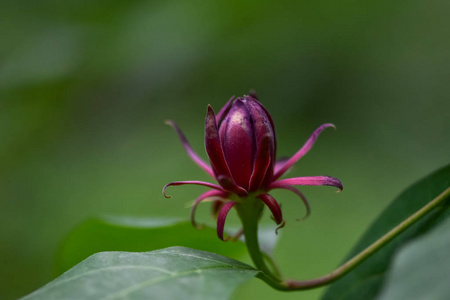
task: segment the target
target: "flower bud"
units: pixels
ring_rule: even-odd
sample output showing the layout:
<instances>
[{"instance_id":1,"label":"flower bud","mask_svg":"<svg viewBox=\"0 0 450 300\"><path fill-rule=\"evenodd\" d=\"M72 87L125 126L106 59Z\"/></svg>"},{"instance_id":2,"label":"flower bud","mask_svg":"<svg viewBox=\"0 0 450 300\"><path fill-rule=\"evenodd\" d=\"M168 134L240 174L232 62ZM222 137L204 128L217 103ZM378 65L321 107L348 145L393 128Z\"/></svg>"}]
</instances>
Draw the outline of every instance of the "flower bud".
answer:
<instances>
[{"instance_id":1,"label":"flower bud","mask_svg":"<svg viewBox=\"0 0 450 300\"><path fill-rule=\"evenodd\" d=\"M235 205L237 210L248 201L241 201L253 197L262 201L270 210L277 225L277 230L285 225L280 205L268 192L273 189L284 189L295 193L302 201L306 208L305 219L310 213L310 207L305 197L295 186L311 185L316 186L333 186L342 190L342 183L336 178L328 176L315 176L278 179L284 174L301 158L311 149L321 132L325 129L334 125L329 123L319 126L301 148L290 159L282 159L275 163L276 145L276 139L274 126L270 115L253 94L235 99L232 97L216 116L211 106L208 107L205 123L205 145L211 166L197 155L178 126L172 121L167 121L175 130L188 154L196 164L212 177L216 179L219 185L208 182L195 180L170 182L164 186L163 193L165 197L170 198L166 193L167 187L181 185L199 185L214 189L201 194L195 201L191 210L191 219L194 226L199 227L195 221L195 210L199 203L207 201L213 202L213 213L217 218L217 236L224 241L224 227L227 214ZM244 232L240 231L236 237Z\"/></svg>"},{"instance_id":2,"label":"flower bud","mask_svg":"<svg viewBox=\"0 0 450 300\"><path fill-rule=\"evenodd\" d=\"M245 96L231 102L224 108L218 124L212 108L208 108L205 130L205 145L215 176L223 188L239 194L251 192L266 188L271 181L273 175L275 155L275 133L272 120L263 106L254 98L250 96Z\"/></svg>"}]
</instances>

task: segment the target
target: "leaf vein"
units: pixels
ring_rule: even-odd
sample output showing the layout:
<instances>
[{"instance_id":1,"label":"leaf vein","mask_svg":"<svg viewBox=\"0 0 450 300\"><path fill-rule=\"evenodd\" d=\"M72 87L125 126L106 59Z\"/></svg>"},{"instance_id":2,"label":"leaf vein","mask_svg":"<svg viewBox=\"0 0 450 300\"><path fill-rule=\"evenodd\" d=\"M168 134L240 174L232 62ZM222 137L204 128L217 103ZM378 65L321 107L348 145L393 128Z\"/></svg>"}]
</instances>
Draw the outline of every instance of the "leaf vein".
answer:
<instances>
[{"instance_id":1,"label":"leaf vein","mask_svg":"<svg viewBox=\"0 0 450 300\"><path fill-rule=\"evenodd\" d=\"M163 276L156 278L149 279L123 289L105 297L100 300L108 300L117 299L123 297L139 290L150 286L156 283L163 282L161 281L169 280L174 278L186 276L197 273L200 277L204 277L202 273L212 270L219 269L231 269L235 267L225 268L221 266L216 266L200 269L197 268L178 273L174 273L169 276ZM252 269L247 269L250 270Z\"/></svg>"},{"instance_id":2,"label":"leaf vein","mask_svg":"<svg viewBox=\"0 0 450 300\"><path fill-rule=\"evenodd\" d=\"M146 269L159 271L168 274L175 274L175 273L161 268L150 266L123 265L121 266L113 266L100 268L88 271L62 280L51 282L45 286L38 290L24 297L23 300L31 296L35 296L37 294L41 293L47 289L51 289L71 281L75 280L84 276L88 276L97 273L110 270L131 269Z\"/></svg>"}]
</instances>

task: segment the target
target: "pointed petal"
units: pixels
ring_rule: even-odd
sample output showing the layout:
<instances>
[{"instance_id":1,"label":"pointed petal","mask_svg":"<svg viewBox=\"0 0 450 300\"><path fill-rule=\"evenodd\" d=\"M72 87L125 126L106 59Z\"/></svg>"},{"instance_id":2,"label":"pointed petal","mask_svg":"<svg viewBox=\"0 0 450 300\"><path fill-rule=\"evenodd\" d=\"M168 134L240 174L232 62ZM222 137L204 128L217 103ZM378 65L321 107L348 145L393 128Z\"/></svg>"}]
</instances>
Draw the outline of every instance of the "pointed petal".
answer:
<instances>
[{"instance_id":1,"label":"pointed petal","mask_svg":"<svg viewBox=\"0 0 450 300\"><path fill-rule=\"evenodd\" d=\"M224 201L223 198L224 198L228 195L224 192L223 192L215 190L211 190L204 193L199 196L195 201L191 209L191 213L190 217L192 225L196 228L198 229L202 228L195 222L195 215L196 209L199 203L203 201Z\"/></svg>"},{"instance_id":2,"label":"pointed petal","mask_svg":"<svg viewBox=\"0 0 450 300\"><path fill-rule=\"evenodd\" d=\"M271 211L273 215L275 221L277 225L281 224L283 222L282 213L281 209L277 201L269 194L261 194L256 197L260 199L268 206L268 207Z\"/></svg>"},{"instance_id":3,"label":"pointed petal","mask_svg":"<svg viewBox=\"0 0 450 300\"><path fill-rule=\"evenodd\" d=\"M247 102L247 106L253 119L254 137L256 140L256 155L254 155L253 168L252 176L250 180L249 190L254 191L260 188L265 189L272 180L275 160L275 134L270 117L262 105L256 100L248 96L245 98Z\"/></svg>"},{"instance_id":4,"label":"pointed petal","mask_svg":"<svg viewBox=\"0 0 450 300\"><path fill-rule=\"evenodd\" d=\"M282 176L289 168L303 156L311 149L318 137L321 132L326 128L331 127L336 127L332 124L328 123L329 124L324 124L317 128L310 137L300 150L285 163L275 174L273 180L275 180Z\"/></svg>"},{"instance_id":5,"label":"pointed petal","mask_svg":"<svg viewBox=\"0 0 450 300\"><path fill-rule=\"evenodd\" d=\"M225 159L222 147L220 142L218 130L214 112L211 106L209 104L207 110L207 115L205 121L205 145L207 153L216 174L227 175L230 177L230 173Z\"/></svg>"},{"instance_id":6,"label":"pointed petal","mask_svg":"<svg viewBox=\"0 0 450 300\"><path fill-rule=\"evenodd\" d=\"M304 204L306 209L306 215L301 218L296 220L299 221L306 219L310 214L311 213L310 206L305 196L297 189L291 186L287 185L285 186L280 186L276 188L289 190L293 192L299 196Z\"/></svg>"},{"instance_id":7,"label":"pointed petal","mask_svg":"<svg viewBox=\"0 0 450 300\"><path fill-rule=\"evenodd\" d=\"M267 110L261 103L261 102L257 100L259 99L253 98L255 102L259 104L266 114L269 120L271 128L272 128L273 132L274 146L275 144L274 153L275 158L276 156L276 144L277 146L276 135L275 128L273 120L271 116ZM249 97L248 95L247 97Z\"/></svg>"},{"instance_id":8,"label":"pointed petal","mask_svg":"<svg viewBox=\"0 0 450 300\"><path fill-rule=\"evenodd\" d=\"M211 176L214 178L214 174L210 166L202 159L197 155L190 145L185 136L181 130L176 123L170 120L168 120L164 122L169 125L175 130L179 137L181 141L183 146L187 152L188 154L195 163L203 169Z\"/></svg>"},{"instance_id":9,"label":"pointed petal","mask_svg":"<svg viewBox=\"0 0 450 300\"><path fill-rule=\"evenodd\" d=\"M207 182L199 181L178 181L174 182L171 182L167 184L163 187L163 195L167 198L171 198L171 196L166 194L166 191L167 187L172 186L185 185L189 184L198 185L209 187L215 189L219 191L225 192L222 187L218 186L218 185Z\"/></svg>"},{"instance_id":10,"label":"pointed petal","mask_svg":"<svg viewBox=\"0 0 450 300\"><path fill-rule=\"evenodd\" d=\"M289 159L289 157L281 157L283 158L279 158L276 162L274 168L274 174L278 173L278 172L284 165Z\"/></svg>"},{"instance_id":11,"label":"pointed petal","mask_svg":"<svg viewBox=\"0 0 450 300\"><path fill-rule=\"evenodd\" d=\"M238 190L241 189L237 186L232 178L229 168L226 161L220 140L214 112L211 106L208 105L208 109L206 118L205 123L205 146L213 168L213 170L218 180L220 176L230 179L229 185L234 189L230 189L230 191Z\"/></svg>"},{"instance_id":12,"label":"pointed petal","mask_svg":"<svg viewBox=\"0 0 450 300\"><path fill-rule=\"evenodd\" d=\"M221 175L217 176L217 181L219 182L220 186L224 188L226 190L234 193L238 195L243 197L248 196L248 194L246 190L236 185L231 178L224 176Z\"/></svg>"},{"instance_id":13,"label":"pointed petal","mask_svg":"<svg viewBox=\"0 0 450 300\"><path fill-rule=\"evenodd\" d=\"M227 114L231 107L232 103L233 100L235 96L233 95L228 101L221 109L219 112L216 117L216 123L219 124L221 123L223 119Z\"/></svg>"},{"instance_id":14,"label":"pointed petal","mask_svg":"<svg viewBox=\"0 0 450 300\"><path fill-rule=\"evenodd\" d=\"M224 155L230 172L235 183L242 188L247 189L252 172L254 157L255 152L256 154L256 142L254 136L254 121L248 107L239 97L234 102L227 116L219 127L219 135Z\"/></svg>"},{"instance_id":15,"label":"pointed petal","mask_svg":"<svg viewBox=\"0 0 450 300\"><path fill-rule=\"evenodd\" d=\"M282 188L286 186L295 185L304 185L317 186L321 185L330 186L334 186L342 190L343 186L340 180L336 178L328 176L314 176L310 177L298 177L279 180L271 183L269 188L273 189L278 188Z\"/></svg>"},{"instance_id":16,"label":"pointed petal","mask_svg":"<svg viewBox=\"0 0 450 300\"><path fill-rule=\"evenodd\" d=\"M214 219L217 219L218 215L219 212L221 208L225 202L221 201L214 201L212 204L211 208L211 212Z\"/></svg>"},{"instance_id":17,"label":"pointed petal","mask_svg":"<svg viewBox=\"0 0 450 300\"><path fill-rule=\"evenodd\" d=\"M259 189L266 175L268 169L271 163L271 152L270 154L271 149L270 144L272 141L269 136L264 136L258 148L254 163L253 172L250 179L249 188L250 193Z\"/></svg>"},{"instance_id":18,"label":"pointed petal","mask_svg":"<svg viewBox=\"0 0 450 300\"><path fill-rule=\"evenodd\" d=\"M217 223L217 234L220 239L224 241L223 234L225 222L227 215L230 210L236 203L237 202L231 201L227 201L222 207L219 213Z\"/></svg>"}]
</instances>

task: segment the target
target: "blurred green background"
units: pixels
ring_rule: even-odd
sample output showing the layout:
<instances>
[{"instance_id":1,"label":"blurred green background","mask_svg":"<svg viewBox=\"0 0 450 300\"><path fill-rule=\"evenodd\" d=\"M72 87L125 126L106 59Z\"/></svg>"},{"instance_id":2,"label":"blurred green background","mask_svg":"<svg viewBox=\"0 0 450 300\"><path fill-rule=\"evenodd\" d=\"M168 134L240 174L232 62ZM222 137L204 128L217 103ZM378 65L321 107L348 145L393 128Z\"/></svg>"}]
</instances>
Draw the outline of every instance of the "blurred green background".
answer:
<instances>
[{"instance_id":1,"label":"blurred green background","mask_svg":"<svg viewBox=\"0 0 450 300\"><path fill-rule=\"evenodd\" d=\"M303 223L294 220L305 212L298 198L287 192L279 191L272 193L282 204L287 224L274 254L286 276L304 279L325 274L336 267L368 225L399 192L413 182L450 161L450 36L449 1L256 1L249 3L233 1L0 1L0 299L13 299L26 294L50 281L54 274L54 256L63 237L77 224L89 216L102 213L136 216L189 216L186 204L206 189L199 187L181 187L170 189L173 199L165 199L161 194L162 185L172 180L211 179L187 157L174 131L162 122L169 118L177 121L197 151L204 157L203 128L207 103L218 110L232 94L243 95L252 87L271 113L277 127L279 156L293 155L315 128L326 121L336 124L338 131L326 130L309 154L288 175L330 175L342 179L345 189L338 195L329 187L309 187L302 189L311 202L312 217ZM249 294L261 299L317 299L324 289L282 295L255 279L236 292L234 299L248 299ZM198 218L208 219L206 206ZM272 224L267 213L263 221Z\"/></svg>"}]
</instances>

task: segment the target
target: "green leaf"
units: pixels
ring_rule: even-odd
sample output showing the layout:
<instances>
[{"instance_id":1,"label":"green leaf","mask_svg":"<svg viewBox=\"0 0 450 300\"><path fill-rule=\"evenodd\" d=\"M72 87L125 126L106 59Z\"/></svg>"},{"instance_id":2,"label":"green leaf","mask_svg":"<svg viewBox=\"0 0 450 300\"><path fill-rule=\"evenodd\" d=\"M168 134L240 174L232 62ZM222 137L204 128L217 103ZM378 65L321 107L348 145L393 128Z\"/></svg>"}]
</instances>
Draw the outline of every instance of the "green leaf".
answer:
<instances>
[{"instance_id":1,"label":"green leaf","mask_svg":"<svg viewBox=\"0 0 450 300\"><path fill-rule=\"evenodd\" d=\"M215 254L182 247L173 247L165 249L142 253L118 252L102 252L91 256L53 281L27 296L23 300L81 299L86 300L139 299L228 299L237 287L255 276L258 271L243 263Z\"/></svg>"},{"instance_id":2,"label":"green leaf","mask_svg":"<svg viewBox=\"0 0 450 300\"><path fill-rule=\"evenodd\" d=\"M67 270L94 253L105 251L122 251L143 252L175 246L183 246L220 254L228 257L239 258L246 254L246 249L244 244L240 242L224 242L218 239L215 229L206 226L201 230L196 230L190 222L181 221L177 219L116 217L110 216L103 216L87 220L75 228L63 241L56 258L56 270L58 275Z\"/></svg>"},{"instance_id":3,"label":"green leaf","mask_svg":"<svg viewBox=\"0 0 450 300\"><path fill-rule=\"evenodd\" d=\"M449 277L450 279L450 257L449 253L450 245L450 219L447 219L428 234L415 240L401 249L395 257L390 271L386 278L386 282L380 295L379 300L391 300L404 299L413 300L428 299L441 300L448 299L450 292Z\"/></svg>"},{"instance_id":4,"label":"green leaf","mask_svg":"<svg viewBox=\"0 0 450 300\"><path fill-rule=\"evenodd\" d=\"M427 233L428 231L450 215L450 208L449 201L446 202L403 233L374 255L340 280L330 286L322 298L324 300L357 300L364 299L368 300L376 298L380 291L388 269L394 254L401 246L415 238ZM450 164L423 179L413 185L396 198L391 204L378 218L366 232L348 256L346 260L350 259L401 222L433 199L450 186Z\"/></svg>"}]
</instances>

